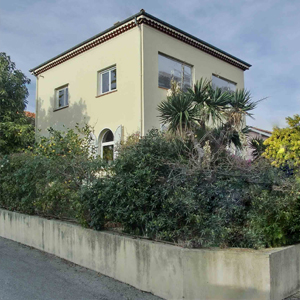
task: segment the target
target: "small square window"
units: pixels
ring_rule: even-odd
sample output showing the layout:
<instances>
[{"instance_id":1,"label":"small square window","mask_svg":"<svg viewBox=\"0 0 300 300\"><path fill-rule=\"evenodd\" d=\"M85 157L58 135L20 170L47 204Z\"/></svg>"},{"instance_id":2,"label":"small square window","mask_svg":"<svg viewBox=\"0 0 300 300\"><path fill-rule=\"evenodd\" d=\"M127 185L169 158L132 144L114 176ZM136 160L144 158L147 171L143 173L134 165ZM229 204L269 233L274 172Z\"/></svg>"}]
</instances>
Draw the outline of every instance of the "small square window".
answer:
<instances>
[{"instance_id":1,"label":"small square window","mask_svg":"<svg viewBox=\"0 0 300 300\"><path fill-rule=\"evenodd\" d=\"M117 86L116 69L116 67L115 67L99 72L98 75L98 93L99 95L103 94L116 90Z\"/></svg>"},{"instance_id":2,"label":"small square window","mask_svg":"<svg viewBox=\"0 0 300 300\"><path fill-rule=\"evenodd\" d=\"M55 109L64 108L62 107L67 107L69 105L68 100L68 86L65 86L65 87L57 89L56 90L55 96L56 98L55 104Z\"/></svg>"}]
</instances>

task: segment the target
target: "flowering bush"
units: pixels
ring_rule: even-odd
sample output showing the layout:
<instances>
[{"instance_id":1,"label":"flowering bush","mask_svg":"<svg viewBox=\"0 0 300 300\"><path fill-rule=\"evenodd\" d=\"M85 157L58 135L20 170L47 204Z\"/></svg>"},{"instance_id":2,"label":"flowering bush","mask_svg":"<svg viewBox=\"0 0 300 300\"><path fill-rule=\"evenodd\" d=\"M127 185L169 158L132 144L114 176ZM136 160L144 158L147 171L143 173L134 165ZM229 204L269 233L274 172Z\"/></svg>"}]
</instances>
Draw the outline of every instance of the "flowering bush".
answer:
<instances>
[{"instance_id":1,"label":"flowering bush","mask_svg":"<svg viewBox=\"0 0 300 300\"><path fill-rule=\"evenodd\" d=\"M267 147L263 155L267 158L271 160L273 165L277 167L281 167L287 165L292 168L296 168L300 166L300 115L296 115L292 118L290 117L286 118L287 122L289 126L285 128L274 128L272 135L264 143Z\"/></svg>"}]
</instances>

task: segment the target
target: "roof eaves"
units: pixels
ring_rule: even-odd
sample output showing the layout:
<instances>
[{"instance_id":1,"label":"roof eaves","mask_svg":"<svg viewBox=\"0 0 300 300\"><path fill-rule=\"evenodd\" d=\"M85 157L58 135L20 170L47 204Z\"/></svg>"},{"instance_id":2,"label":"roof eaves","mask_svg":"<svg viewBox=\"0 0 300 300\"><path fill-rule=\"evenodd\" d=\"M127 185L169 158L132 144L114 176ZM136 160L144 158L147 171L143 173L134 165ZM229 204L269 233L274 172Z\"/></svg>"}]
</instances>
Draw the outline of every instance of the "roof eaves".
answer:
<instances>
[{"instance_id":1,"label":"roof eaves","mask_svg":"<svg viewBox=\"0 0 300 300\"><path fill-rule=\"evenodd\" d=\"M201 43L206 46L215 50L235 60L243 64L249 68L252 66L252 65L230 54L208 43L186 32L170 24L159 19L148 13L144 12L143 15L152 19L170 28L179 32L184 35Z\"/></svg>"},{"instance_id":2,"label":"roof eaves","mask_svg":"<svg viewBox=\"0 0 300 300\"><path fill-rule=\"evenodd\" d=\"M224 51L198 38L172 25L157 18L152 15L147 13L142 9L140 12L124 20L109 28L90 38L61 53L54 57L35 67L29 70L31 72L37 70L51 62L80 47L100 37L130 21L142 15L155 21L173 30L178 32L183 35L200 43L207 47L212 49L242 64L247 67L244 69L248 69L252 66L250 64Z\"/></svg>"},{"instance_id":3,"label":"roof eaves","mask_svg":"<svg viewBox=\"0 0 300 300\"><path fill-rule=\"evenodd\" d=\"M93 40L115 29L122 25L139 16L143 14L143 13L141 10L140 12L124 20L119 22L115 25L107 29L80 43L50 59L29 70L29 72L32 72L51 62L64 55L76 49Z\"/></svg>"},{"instance_id":4,"label":"roof eaves","mask_svg":"<svg viewBox=\"0 0 300 300\"><path fill-rule=\"evenodd\" d=\"M272 135L272 133L273 132L269 131L255 127L251 126L247 126L249 127L249 130L251 130L255 132L258 132L263 134Z\"/></svg>"}]
</instances>

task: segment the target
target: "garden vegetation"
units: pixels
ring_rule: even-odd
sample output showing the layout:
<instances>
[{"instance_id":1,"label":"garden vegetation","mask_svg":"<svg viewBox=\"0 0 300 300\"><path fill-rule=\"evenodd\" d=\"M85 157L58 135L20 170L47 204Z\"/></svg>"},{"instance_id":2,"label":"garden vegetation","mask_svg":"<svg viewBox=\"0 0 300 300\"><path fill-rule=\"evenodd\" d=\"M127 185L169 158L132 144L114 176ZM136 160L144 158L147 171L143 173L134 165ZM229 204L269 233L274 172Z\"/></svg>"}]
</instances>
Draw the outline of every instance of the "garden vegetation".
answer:
<instances>
[{"instance_id":1,"label":"garden vegetation","mask_svg":"<svg viewBox=\"0 0 300 300\"><path fill-rule=\"evenodd\" d=\"M179 90L174 82L167 99L160 104L158 110L162 123L168 125L168 131L163 132L153 129L142 138L136 133L118 146L118 157L112 162L107 162L96 155L97 150L91 137L92 128L88 126L62 131L49 128L49 137L38 137L34 143L20 150L2 154L0 158L0 207L8 210L71 221L98 230L112 228L121 232L155 240L165 241L186 247L237 247L258 248L288 245L300 241L300 192L298 180L297 165L293 163L294 169L293 174L288 174L278 167L271 164L275 157L270 157L267 150L264 158L259 151L254 161L246 161L241 153L246 144L245 116L249 115L258 102L252 102L250 93L243 90L233 93L212 87L209 81L200 80L193 88L184 93ZM284 144L278 151L283 147L288 151L295 151ZM290 157L285 157L285 161L289 161Z\"/></svg>"}]
</instances>

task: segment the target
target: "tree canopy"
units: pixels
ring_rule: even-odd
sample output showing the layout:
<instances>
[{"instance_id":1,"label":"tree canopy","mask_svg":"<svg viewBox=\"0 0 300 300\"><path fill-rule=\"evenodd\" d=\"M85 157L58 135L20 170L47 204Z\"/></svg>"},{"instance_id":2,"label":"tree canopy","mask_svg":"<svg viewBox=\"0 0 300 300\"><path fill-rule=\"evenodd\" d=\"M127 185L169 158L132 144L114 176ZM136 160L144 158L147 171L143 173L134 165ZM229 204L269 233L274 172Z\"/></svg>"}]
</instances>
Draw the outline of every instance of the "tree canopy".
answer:
<instances>
[{"instance_id":1,"label":"tree canopy","mask_svg":"<svg viewBox=\"0 0 300 300\"><path fill-rule=\"evenodd\" d=\"M24 148L30 146L34 141L34 116L26 115L24 111L28 102L27 98L29 94L26 85L30 83L30 79L26 77L24 73L16 68L15 63L11 61L10 56L8 56L2 52L0 54L0 154L8 154L14 152L19 152Z\"/></svg>"},{"instance_id":2,"label":"tree canopy","mask_svg":"<svg viewBox=\"0 0 300 300\"><path fill-rule=\"evenodd\" d=\"M2 52L0 54L0 102L1 106L0 115L0 123L8 119L13 122L15 119L19 118L18 114L22 113L26 107L27 103L28 103L27 98L29 94L28 91L27 86L30 82L30 79L25 76L20 70L16 69L15 63L11 61L10 56L8 56Z\"/></svg>"}]
</instances>

